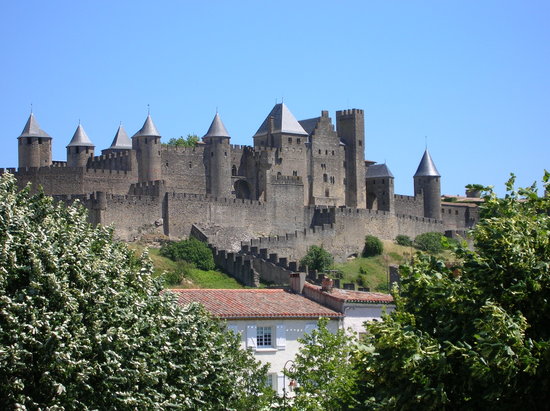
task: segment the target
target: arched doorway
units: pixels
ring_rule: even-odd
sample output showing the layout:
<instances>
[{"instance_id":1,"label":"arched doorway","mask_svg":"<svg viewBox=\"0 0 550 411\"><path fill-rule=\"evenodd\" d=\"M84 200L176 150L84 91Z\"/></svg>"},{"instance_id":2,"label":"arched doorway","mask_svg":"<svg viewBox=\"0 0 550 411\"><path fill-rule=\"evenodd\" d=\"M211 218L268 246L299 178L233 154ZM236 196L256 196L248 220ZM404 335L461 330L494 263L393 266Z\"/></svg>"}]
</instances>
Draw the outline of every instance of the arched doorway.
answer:
<instances>
[{"instance_id":1,"label":"arched doorway","mask_svg":"<svg viewBox=\"0 0 550 411\"><path fill-rule=\"evenodd\" d=\"M242 180L237 180L234 185L234 187L236 198L241 199L250 199L250 189L249 185L246 181Z\"/></svg>"}]
</instances>

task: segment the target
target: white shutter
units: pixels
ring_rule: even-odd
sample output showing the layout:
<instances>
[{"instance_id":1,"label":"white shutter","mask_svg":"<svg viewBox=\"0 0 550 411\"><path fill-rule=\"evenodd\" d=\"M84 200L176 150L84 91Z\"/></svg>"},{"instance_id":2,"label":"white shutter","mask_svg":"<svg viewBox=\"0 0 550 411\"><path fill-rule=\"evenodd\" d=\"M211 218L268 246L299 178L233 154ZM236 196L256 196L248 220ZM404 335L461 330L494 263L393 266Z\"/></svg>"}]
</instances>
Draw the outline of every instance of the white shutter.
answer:
<instances>
[{"instance_id":1,"label":"white shutter","mask_svg":"<svg viewBox=\"0 0 550 411\"><path fill-rule=\"evenodd\" d=\"M282 350L286 349L286 328L285 324L278 324L276 328L276 337L277 349Z\"/></svg>"},{"instance_id":2,"label":"white shutter","mask_svg":"<svg viewBox=\"0 0 550 411\"><path fill-rule=\"evenodd\" d=\"M247 348L257 349L256 348L257 329L256 325L247 325L247 337L246 344Z\"/></svg>"},{"instance_id":3,"label":"white shutter","mask_svg":"<svg viewBox=\"0 0 550 411\"><path fill-rule=\"evenodd\" d=\"M310 323L305 325L304 333L311 334L312 331L318 328L316 323Z\"/></svg>"},{"instance_id":4,"label":"white shutter","mask_svg":"<svg viewBox=\"0 0 550 411\"><path fill-rule=\"evenodd\" d=\"M276 390L278 394L278 395L282 396L283 394L284 385L285 381L285 376L282 374L277 374L277 385Z\"/></svg>"}]
</instances>

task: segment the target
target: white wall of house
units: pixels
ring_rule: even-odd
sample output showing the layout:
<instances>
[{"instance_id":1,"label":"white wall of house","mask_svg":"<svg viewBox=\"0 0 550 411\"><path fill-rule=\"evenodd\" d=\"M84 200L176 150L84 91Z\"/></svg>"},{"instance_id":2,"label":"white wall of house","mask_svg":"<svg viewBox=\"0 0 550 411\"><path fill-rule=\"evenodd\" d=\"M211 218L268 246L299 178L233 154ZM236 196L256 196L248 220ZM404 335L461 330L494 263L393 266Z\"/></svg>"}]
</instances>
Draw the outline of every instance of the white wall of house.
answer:
<instances>
[{"instance_id":1,"label":"white wall of house","mask_svg":"<svg viewBox=\"0 0 550 411\"><path fill-rule=\"evenodd\" d=\"M311 318L309 319L253 319L231 320L227 321L228 328L234 332L239 333L241 337L241 344L243 348L247 348L252 350L256 359L265 364L270 363L269 372L272 376L273 387L278 393L282 395L283 389L283 370L285 363L289 360L294 360L295 356L299 352L300 345L297 340L313 330L316 326L317 318ZM331 319L328 324L328 329L335 333L341 325L341 319ZM266 335L265 330L271 330L271 344L267 346L262 345L262 336ZM290 382L286 379L286 386ZM258 342L258 334L261 338Z\"/></svg>"},{"instance_id":2,"label":"white wall of house","mask_svg":"<svg viewBox=\"0 0 550 411\"><path fill-rule=\"evenodd\" d=\"M390 313L395 309L395 305L381 304L370 304L346 303L344 306L344 313L343 326L345 330L351 329L351 333L357 334L366 332L364 325L364 322L369 322L374 320L381 321L383 313Z\"/></svg>"}]
</instances>

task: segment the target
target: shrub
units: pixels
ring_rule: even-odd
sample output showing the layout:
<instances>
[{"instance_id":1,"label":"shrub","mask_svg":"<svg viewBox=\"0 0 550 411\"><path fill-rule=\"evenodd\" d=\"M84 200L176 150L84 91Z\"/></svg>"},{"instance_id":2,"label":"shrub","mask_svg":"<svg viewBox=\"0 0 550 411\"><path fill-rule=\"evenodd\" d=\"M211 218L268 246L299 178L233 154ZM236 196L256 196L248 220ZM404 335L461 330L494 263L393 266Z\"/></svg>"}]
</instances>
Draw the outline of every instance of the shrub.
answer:
<instances>
[{"instance_id":1,"label":"shrub","mask_svg":"<svg viewBox=\"0 0 550 411\"><path fill-rule=\"evenodd\" d=\"M191 269L195 268L194 264L190 263L186 261L181 261L176 270L166 272L163 277L164 277L164 281L166 286L175 286L180 285L187 276L188 278Z\"/></svg>"},{"instance_id":2,"label":"shrub","mask_svg":"<svg viewBox=\"0 0 550 411\"><path fill-rule=\"evenodd\" d=\"M309 248L308 252L300 262L301 266L308 266L309 269L314 270L318 272L323 272L327 270L332 265L333 261L333 256L329 252L325 250L321 247L313 245Z\"/></svg>"},{"instance_id":3,"label":"shrub","mask_svg":"<svg viewBox=\"0 0 550 411\"><path fill-rule=\"evenodd\" d=\"M413 241L412 240L409 236L401 234L395 238L395 240L396 244L409 247L413 245Z\"/></svg>"},{"instance_id":4,"label":"shrub","mask_svg":"<svg viewBox=\"0 0 550 411\"><path fill-rule=\"evenodd\" d=\"M376 237L368 234L365 238L365 242L363 252L363 257L369 257L376 256L382 254L383 250L383 244L380 239Z\"/></svg>"},{"instance_id":5,"label":"shrub","mask_svg":"<svg viewBox=\"0 0 550 411\"><path fill-rule=\"evenodd\" d=\"M190 238L190 239L177 242L172 242L166 243L161 247L160 254L165 257L169 258L174 261L186 261L194 264L197 268L208 271L214 269L215 265L212 253L206 244L194 238Z\"/></svg>"},{"instance_id":6,"label":"shrub","mask_svg":"<svg viewBox=\"0 0 550 411\"><path fill-rule=\"evenodd\" d=\"M423 251L427 252L431 254L435 254L439 253L443 250L443 246L442 242L443 236L441 233L435 232L429 232L418 235L415 239L414 242L415 247Z\"/></svg>"}]
</instances>

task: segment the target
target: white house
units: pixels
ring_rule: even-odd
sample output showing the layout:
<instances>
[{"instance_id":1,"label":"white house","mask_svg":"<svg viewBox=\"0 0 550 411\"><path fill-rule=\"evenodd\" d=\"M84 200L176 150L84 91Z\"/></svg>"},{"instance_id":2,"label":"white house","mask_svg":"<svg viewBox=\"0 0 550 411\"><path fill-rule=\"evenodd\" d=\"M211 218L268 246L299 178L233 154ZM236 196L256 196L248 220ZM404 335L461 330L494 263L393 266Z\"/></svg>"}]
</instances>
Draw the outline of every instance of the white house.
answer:
<instances>
[{"instance_id":1,"label":"white house","mask_svg":"<svg viewBox=\"0 0 550 411\"><path fill-rule=\"evenodd\" d=\"M330 331L335 332L342 326L343 314L291 291L282 289L174 289L170 292L177 294L178 303L184 305L194 302L199 302L213 315L227 321L228 328L241 335L241 342L242 346L253 350L255 357L262 362L270 364L268 379L276 391L282 395L284 385L290 382L283 377L283 369L287 360L293 360L299 349L299 344L297 340L314 329L319 318L326 317L330 320L328 326Z\"/></svg>"}]
</instances>

